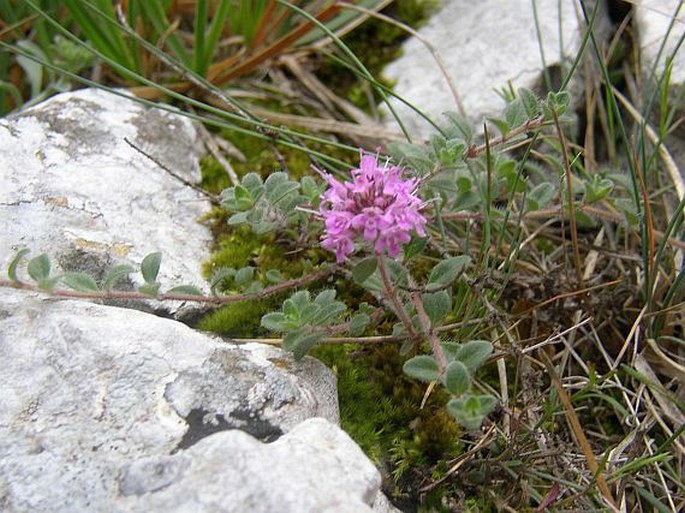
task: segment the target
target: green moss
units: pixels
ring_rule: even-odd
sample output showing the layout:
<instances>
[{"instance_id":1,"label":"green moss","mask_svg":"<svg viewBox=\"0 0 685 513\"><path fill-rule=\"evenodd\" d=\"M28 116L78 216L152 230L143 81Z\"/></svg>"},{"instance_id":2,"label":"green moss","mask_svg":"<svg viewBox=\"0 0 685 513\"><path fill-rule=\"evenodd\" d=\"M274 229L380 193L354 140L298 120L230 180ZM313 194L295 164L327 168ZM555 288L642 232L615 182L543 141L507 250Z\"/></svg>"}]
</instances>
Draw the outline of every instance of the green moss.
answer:
<instances>
[{"instance_id":1,"label":"green moss","mask_svg":"<svg viewBox=\"0 0 685 513\"><path fill-rule=\"evenodd\" d=\"M217 160L207 154L201 158L200 163L201 175L202 179L201 183L201 187L210 192L219 193L226 188L233 186L226 171L223 167Z\"/></svg>"},{"instance_id":2,"label":"green moss","mask_svg":"<svg viewBox=\"0 0 685 513\"><path fill-rule=\"evenodd\" d=\"M388 344L360 349L355 346L320 346L311 353L331 367L337 375L341 416L341 425L379 467L386 478L385 491L401 502L403 497L417 497L424 476L431 473L437 467L445 467L444 461L456 457L461 451L459 440L461 429L445 410L446 394L438 388L432 393L422 410L420 406L426 390L425 384L418 383L405 377L401 371L405 357L400 356L397 344Z\"/></svg>"},{"instance_id":3,"label":"green moss","mask_svg":"<svg viewBox=\"0 0 685 513\"><path fill-rule=\"evenodd\" d=\"M216 311L209 314L202 319L199 324L199 329L237 338L245 337L252 338L264 335L264 331L260 326L261 317L266 313L273 310L276 306L273 301L262 301L244 301L227 305L222 307Z\"/></svg>"}]
</instances>

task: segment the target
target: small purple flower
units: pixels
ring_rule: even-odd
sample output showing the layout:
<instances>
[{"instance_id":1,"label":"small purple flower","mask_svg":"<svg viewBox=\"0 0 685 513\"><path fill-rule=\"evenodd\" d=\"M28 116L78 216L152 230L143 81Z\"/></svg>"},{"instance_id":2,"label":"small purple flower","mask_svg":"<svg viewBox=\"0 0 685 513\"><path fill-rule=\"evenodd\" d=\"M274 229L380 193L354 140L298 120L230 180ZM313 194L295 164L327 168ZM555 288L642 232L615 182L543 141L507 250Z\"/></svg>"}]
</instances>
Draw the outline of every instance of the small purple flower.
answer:
<instances>
[{"instance_id":1,"label":"small purple flower","mask_svg":"<svg viewBox=\"0 0 685 513\"><path fill-rule=\"evenodd\" d=\"M426 219L421 212L424 204L417 195L418 179L403 180L401 176L402 170L399 166L378 165L378 156L361 154L360 168L351 170L352 182L340 182L327 173L320 172L329 185L329 189L322 195L319 211L324 220L325 232L322 238L322 247L335 252L337 261L342 263L356 248L354 242L363 240L373 245L375 253L387 252L393 258L398 256L403 245L410 241L412 231L422 237L426 235L425 229Z\"/></svg>"}]
</instances>

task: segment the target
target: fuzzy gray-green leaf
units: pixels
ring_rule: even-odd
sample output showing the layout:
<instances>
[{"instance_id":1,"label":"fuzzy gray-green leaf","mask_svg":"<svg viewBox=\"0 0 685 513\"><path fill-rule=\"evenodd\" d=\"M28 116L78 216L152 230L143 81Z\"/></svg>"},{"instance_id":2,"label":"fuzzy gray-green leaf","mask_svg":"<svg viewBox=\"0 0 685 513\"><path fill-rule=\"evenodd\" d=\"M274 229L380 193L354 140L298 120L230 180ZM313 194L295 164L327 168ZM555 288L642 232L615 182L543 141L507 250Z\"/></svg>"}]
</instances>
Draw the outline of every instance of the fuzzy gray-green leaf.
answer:
<instances>
[{"instance_id":1,"label":"fuzzy gray-green leaf","mask_svg":"<svg viewBox=\"0 0 685 513\"><path fill-rule=\"evenodd\" d=\"M459 361L453 361L448 367L445 376L445 385L448 391L453 395L458 397L468 391L470 384L470 376L469 371L463 363Z\"/></svg>"},{"instance_id":2,"label":"fuzzy gray-green leaf","mask_svg":"<svg viewBox=\"0 0 685 513\"><path fill-rule=\"evenodd\" d=\"M377 258L374 256L368 257L361 260L352 268L352 276L355 282L361 285L373 274L377 267Z\"/></svg>"},{"instance_id":3,"label":"fuzzy gray-green leaf","mask_svg":"<svg viewBox=\"0 0 685 513\"><path fill-rule=\"evenodd\" d=\"M18 281L17 272L17 268L22 259L31 251L27 248L21 248L15 255L10 263L8 267L8 276L10 280L14 282Z\"/></svg>"},{"instance_id":4,"label":"fuzzy gray-green leaf","mask_svg":"<svg viewBox=\"0 0 685 513\"><path fill-rule=\"evenodd\" d=\"M97 292L99 289L94 279L90 276L84 273L66 273L61 278L62 282L68 287L74 290L82 292Z\"/></svg>"},{"instance_id":5,"label":"fuzzy gray-green leaf","mask_svg":"<svg viewBox=\"0 0 685 513\"><path fill-rule=\"evenodd\" d=\"M143 260L141 264L141 272L146 283L151 284L155 283L159 272L162 256L161 252L155 252L147 255Z\"/></svg>"},{"instance_id":6,"label":"fuzzy gray-green leaf","mask_svg":"<svg viewBox=\"0 0 685 513\"><path fill-rule=\"evenodd\" d=\"M431 285L443 286L452 283L457 276L470 261L470 257L466 255L461 255L449 258L441 261L431 271L428 282Z\"/></svg>"},{"instance_id":7,"label":"fuzzy gray-green leaf","mask_svg":"<svg viewBox=\"0 0 685 513\"><path fill-rule=\"evenodd\" d=\"M108 291L115 285L117 281L130 274L134 272L134 268L129 265L124 264L120 265L117 265L111 268L108 272L103 282L102 287L103 290Z\"/></svg>"},{"instance_id":8,"label":"fuzzy gray-green leaf","mask_svg":"<svg viewBox=\"0 0 685 513\"><path fill-rule=\"evenodd\" d=\"M404 373L413 378L426 382L430 382L437 381L441 375L437 361L432 356L424 355L418 355L406 361L403 368Z\"/></svg>"},{"instance_id":9,"label":"fuzzy gray-green leaf","mask_svg":"<svg viewBox=\"0 0 685 513\"><path fill-rule=\"evenodd\" d=\"M190 295L198 296L202 296L203 292L198 288L192 285L180 285L172 288L167 291L167 294Z\"/></svg>"},{"instance_id":10,"label":"fuzzy gray-green leaf","mask_svg":"<svg viewBox=\"0 0 685 513\"><path fill-rule=\"evenodd\" d=\"M493 346L489 341L481 340L473 340L460 345L460 346L455 355L456 360L461 362L473 373L489 358L493 351Z\"/></svg>"},{"instance_id":11,"label":"fuzzy gray-green leaf","mask_svg":"<svg viewBox=\"0 0 685 513\"><path fill-rule=\"evenodd\" d=\"M42 254L28 261L27 271L29 275L34 281L39 282L49 277L50 271L50 262L49 258L46 254Z\"/></svg>"}]
</instances>

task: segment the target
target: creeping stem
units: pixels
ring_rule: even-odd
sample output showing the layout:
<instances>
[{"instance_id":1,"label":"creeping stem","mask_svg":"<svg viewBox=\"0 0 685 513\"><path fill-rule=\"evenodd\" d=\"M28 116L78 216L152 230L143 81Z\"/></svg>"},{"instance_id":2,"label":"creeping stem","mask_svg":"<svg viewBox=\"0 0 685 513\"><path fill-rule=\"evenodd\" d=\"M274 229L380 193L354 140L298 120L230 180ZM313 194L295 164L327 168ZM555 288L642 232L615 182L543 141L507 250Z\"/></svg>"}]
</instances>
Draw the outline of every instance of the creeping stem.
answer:
<instances>
[{"instance_id":1,"label":"creeping stem","mask_svg":"<svg viewBox=\"0 0 685 513\"><path fill-rule=\"evenodd\" d=\"M404 326L411 340L418 344L422 341L424 337L428 339L432 351L438 363L441 374L445 372L447 366L447 362L439 340L433 329L432 324L424 307L420 292L416 289L410 296L417 313L419 322L422 329L422 333L418 332L406 312L391 281L382 255L376 253L380 275L383 283L385 295L391 303L397 315ZM415 283L410 283L411 288L415 288Z\"/></svg>"}]
</instances>

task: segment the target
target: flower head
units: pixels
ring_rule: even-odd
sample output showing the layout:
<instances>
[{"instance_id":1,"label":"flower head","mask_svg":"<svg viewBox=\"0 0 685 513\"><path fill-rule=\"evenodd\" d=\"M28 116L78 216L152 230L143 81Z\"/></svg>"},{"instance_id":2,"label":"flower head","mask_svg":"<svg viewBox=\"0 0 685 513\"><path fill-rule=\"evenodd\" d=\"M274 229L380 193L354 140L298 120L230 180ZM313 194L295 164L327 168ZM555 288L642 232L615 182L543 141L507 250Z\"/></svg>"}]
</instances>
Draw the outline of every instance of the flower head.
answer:
<instances>
[{"instance_id":1,"label":"flower head","mask_svg":"<svg viewBox=\"0 0 685 513\"><path fill-rule=\"evenodd\" d=\"M351 170L352 182L340 182L327 173L321 173L328 183L330 188L321 196L320 212L324 220L325 232L322 238L322 247L335 252L337 261L341 262L356 249L354 242L362 240L372 244L376 253L386 252L393 258L399 255L402 246L410 240L412 231L421 236L425 236L426 219L420 212L425 205L416 194L418 179L401 179L402 169L397 166L379 165L378 156L362 154L359 168Z\"/></svg>"}]
</instances>

